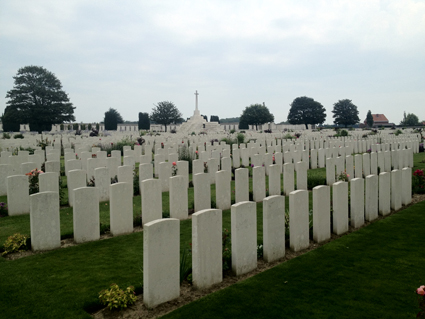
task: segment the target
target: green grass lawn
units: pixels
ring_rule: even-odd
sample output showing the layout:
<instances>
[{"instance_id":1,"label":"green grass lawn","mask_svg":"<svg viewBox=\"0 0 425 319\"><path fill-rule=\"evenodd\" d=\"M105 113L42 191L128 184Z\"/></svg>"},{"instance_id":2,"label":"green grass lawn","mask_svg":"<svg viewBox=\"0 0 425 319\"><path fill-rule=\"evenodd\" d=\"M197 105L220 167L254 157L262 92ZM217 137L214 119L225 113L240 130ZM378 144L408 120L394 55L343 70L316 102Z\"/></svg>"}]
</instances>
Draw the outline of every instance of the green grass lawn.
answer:
<instances>
[{"instance_id":1,"label":"green grass lawn","mask_svg":"<svg viewBox=\"0 0 425 319\"><path fill-rule=\"evenodd\" d=\"M425 220L424 216L425 204L421 203L361 230L237 285L222 292L231 294L223 297L213 295L193 304L192 314L185 313L189 317L218 317L238 314L253 317L279 317L286 313L289 317L306 316L338 318L354 313L350 308L360 308L356 311L363 311L361 317L385 318L408 317L415 312L415 297L412 291L425 282L424 261L425 251L421 243ZM12 261L0 257L0 283L2 318L91 318L83 309L97 305L98 292L114 282L123 287L134 285L140 291L142 279L143 233L132 234L56 250ZM29 215L0 218L0 245L9 236L17 232L30 235ZM71 237L73 233L72 208L62 207L60 213L62 238ZM189 248L191 240L191 220L181 221L181 251ZM100 203L100 222L104 225L109 225L109 203ZM262 243L262 203L257 203L258 243ZM141 198L137 196L133 198L134 216L140 216ZM230 228L230 211L223 211L223 228ZM324 176L325 169L309 170L309 175ZM169 206L168 193L163 193L163 207L166 212ZM425 153L415 154L415 168L425 157ZM189 207L193 199L193 188L189 188ZM199 306L206 300L211 300L211 307ZM186 307L172 314L172 316L181 316ZM215 199L215 186L211 185L211 196ZM379 315L384 307L389 309L384 316ZM1 196L0 202L7 202L6 196ZM198 309L209 309L200 315ZM265 312L267 308L276 309L272 312ZM255 286L263 282L268 286ZM253 307L245 309L244 304ZM242 288L242 292L233 290ZM290 200L286 200L287 208Z\"/></svg>"},{"instance_id":2,"label":"green grass lawn","mask_svg":"<svg viewBox=\"0 0 425 319\"><path fill-rule=\"evenodd\" d=\"M422 244L425 225L425 202L421 202L383 220L374 223L358 231L342 237L317 249L232 286L203 298L171 313L163 318L321 318L414 318L419 309L414 290L425 283L425 245Z\"/></svg>"}]
</instances>

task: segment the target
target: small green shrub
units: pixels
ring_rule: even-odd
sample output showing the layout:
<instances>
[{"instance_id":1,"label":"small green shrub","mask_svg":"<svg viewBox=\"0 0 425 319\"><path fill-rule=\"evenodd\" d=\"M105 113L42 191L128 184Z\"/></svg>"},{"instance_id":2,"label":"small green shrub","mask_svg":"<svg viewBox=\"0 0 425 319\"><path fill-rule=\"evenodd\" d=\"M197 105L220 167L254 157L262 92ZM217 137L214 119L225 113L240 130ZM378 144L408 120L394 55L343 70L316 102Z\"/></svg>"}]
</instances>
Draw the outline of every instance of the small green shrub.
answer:
<instances>
[{"instance_id":1,"label":"small green shrub","mask_svg":"<svg viewBox=\"0 0 425 319\"><path fill-rule=\"evenodd\" d=\"M341 130L340 132L340 136L348 136L349 135L347 130Z\"/></svg>"},{"instance_id":2,"label":"small green shrub","mask_svg":"<svg viewBox=\"0 0 425 319\"><path fill-rule=\"evenodd\" d=\"M9 216L8 215L8 210L6 204L7 203L1 202L0 203L0 218L3 217Z\"/></svg>"},{"instance_id":3,"label":"small green shrub","mask_svg":"<svg viewBox=\"0 0 425 319\"><path fill-rule=\"evenodd\" d=\"M121 310L125 308L129 305L134 304L137 299L137 296L135 296L134 288L133 286L127 287L125 291L119 288L118 284L111 284L111 288L103 290L99 293L99 299L102 304L107 306L110 310L115 309L119 309Z\"/></svg>"},{"instance_id":4,"label":"small green shrub","mask_svg":"<svg viewBox=\"0 0 425 319\"><path fill-rule=\"evenodd\" d=\"M29 155L33 155L35 151L35 149L31 147L27 147L25 148L21 146L19 148L20 151L28 151L29 153Z\"/></svg>"},{"instance_id":5,"label":"small green shrub","mask_svg":"<svg viewBox=\"0 0 425 319\"><path fill-rule=\"evenodd\" d=\"M292 139L295 137L291 135L292 134L287 133L283 138L284 139Z\"/></svg>"},{"instance_id":6,"label":"small green shrub","mask_svg":"<svg viewBox=\"0 0 425 319\"><path fill-rule=\"evenodd\" d=\"M99 227L100 231L101 236L102 235L107 233L110 232L110 225L106 224L104 224L100 223Z\"/></svg>"},{"instance_id":7,"label":"small green shrub","mask_svg":"<svg viewBox=\"0 0 425 319\"><path fill-rule=\"evenodd\" d=\"M192 273L191 261L189 257L190 253L190 251L189 249L185 249L181 255L180 264L180 283L181 285L183 281L186 280L188 276Z\"/></svg>"},{"instance_id":8,"label":"small green shrub","mask_svg":"<svg viewBox=\"0 0 425 319\"><path fill-rule=\"evenodd\" d=\"M425 174L423 169L418 169L413 173L412 180L412 193L420 194L424 194L425 192Z\"/></svg>"},{"instance_id":9,"label":"small green shrub","mask_svg":"<svg viewBox=\"0 0 425 319\"><path fill-rule=\"evenodd\" d=\"M28 176L29 182L29 194L31 195L39 192L39 175L45 172L37 169L37 168L30 171L30 172L26 174Z\"/></svg>"},{"instance_id":10,"label":"small green shrub","mask_svg":"<svg viewBox=\"0 0 425 319\"><path fill-rule=\"evenodd\" d=\"M231 129L229 132L230 134L234 134L235 133L235 129Z\"/></svg>"},{"instance_id":11,"label":"small green shrub","mask_svg":"<svg viewBox=\"0 0 425 319\"><path fill-rule=\"evenodd\" d=\"M242 133L238 133L236 137L238 144L243 144L245 140L245 135Z\"/></svg>"},{"instance_id":12,"label":"small green shrub","mask_svg":"<svg viewBox=\"0 0 425 319\"><path fill-rule=\"evenodd\" d=\"M11 137L9 133L3 132L3 139L10 139Z\"/></svg>"},{"instance_id":13,"label":"small green shrub","mask_svg":"<svg viewBox=\"0 0 425 319\"><path fill-rule=\"evenodd\" d=\"M25 251L28 250L27 243L27 241L28 237L19 233L15 233L14 235L8 237L3 246L4 246L4 251L2 254L2 256L12 253Z\"/></svg>"},{"instance_id":14,"label":"small green shrub","mask_svg":"<svg viewBox=\"0 0 425 319\"><path fill-rule=\"evenodd\" d=\"M259 259L263 258L263 244L261 244L257 246L257 259Z\"/></svg>"},{"instance_id":15,"label":"small green shrub","mask_svg":"<svg viewBox=\"0 0 425 319\"><path fill-rule=\"evenodd\" d=\"M396 130L394 134L397 136L403 133L399 128L398 130Z\"/></svg>"},{"instance_id":16,"label":"small green shrub","mask_svg":"<svg viewBox=\"0 0 425 319\"><path fill-rule=\"evenodd\" d=\"M17 134L16 134L12 137L15 139L23 139L24 138L23 134L19 133Z\"/></svg>"}]
</instances>

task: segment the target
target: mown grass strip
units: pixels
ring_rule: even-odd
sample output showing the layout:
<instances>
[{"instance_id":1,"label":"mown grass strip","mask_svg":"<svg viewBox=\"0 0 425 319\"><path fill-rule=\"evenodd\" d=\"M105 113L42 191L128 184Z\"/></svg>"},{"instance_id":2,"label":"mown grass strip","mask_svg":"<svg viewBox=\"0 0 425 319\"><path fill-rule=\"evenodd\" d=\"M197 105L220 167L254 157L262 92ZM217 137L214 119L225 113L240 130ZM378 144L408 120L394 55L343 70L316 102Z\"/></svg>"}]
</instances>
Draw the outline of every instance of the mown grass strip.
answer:
<instances>
[{"instance_id":1,"label":"mown grass strip","mask_svg":"<svg viewBox=\"0 0 425 319\"><path fill-rule=\"evenodd\" d=\"M414 318L418 311L417 300L414 290L425 282L425 245L422 244L425 221L425 202L421 202L387 218L372 224L356 232L338 239L319 248L246 280L187 305L165 316L164 318L343 318Z\"/></svg>"}]
</instances>

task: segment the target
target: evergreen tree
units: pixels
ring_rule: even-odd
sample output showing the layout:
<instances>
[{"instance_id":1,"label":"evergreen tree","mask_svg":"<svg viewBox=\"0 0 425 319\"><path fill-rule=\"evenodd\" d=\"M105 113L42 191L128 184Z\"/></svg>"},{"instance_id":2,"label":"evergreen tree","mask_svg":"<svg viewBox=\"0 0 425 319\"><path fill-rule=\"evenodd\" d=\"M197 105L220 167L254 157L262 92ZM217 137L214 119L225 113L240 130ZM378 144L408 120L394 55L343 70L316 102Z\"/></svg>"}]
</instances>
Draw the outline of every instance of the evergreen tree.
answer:
<instances>
[{"instance_id":1,"label":"evergreen tree","mask_svg":"<svg viewBox=\"0 0 425 319\"><path fill-rule=\"evenodd\" d=\"M149 130L150 128L150 122L149 115L150 114L146 113L139 112L139 116L138 127L139 130Z\"/></svg>"},{"instance_id":2,"label":"evergreen tree","mask_svg":"<svg viewBox=\"0 0 425 319\"><path fill-rule=\"evenodd\" d=\"M367 114L366 121L368 127L372 128L374 123L373 117L371 111L369 110Z\"/></svg>"},{"instance_id":3,"label":"evergreen tree","mask_svg":"<svg viewBox=\"0 0 425 319\"><path fill-rule=\"evenodd\" d=\"M117 127L118 123L122 123L124 122L123 119L116 109L110 108L105 114L104 120L105 130L117 130Z\"/></svg>"}]
</instances>

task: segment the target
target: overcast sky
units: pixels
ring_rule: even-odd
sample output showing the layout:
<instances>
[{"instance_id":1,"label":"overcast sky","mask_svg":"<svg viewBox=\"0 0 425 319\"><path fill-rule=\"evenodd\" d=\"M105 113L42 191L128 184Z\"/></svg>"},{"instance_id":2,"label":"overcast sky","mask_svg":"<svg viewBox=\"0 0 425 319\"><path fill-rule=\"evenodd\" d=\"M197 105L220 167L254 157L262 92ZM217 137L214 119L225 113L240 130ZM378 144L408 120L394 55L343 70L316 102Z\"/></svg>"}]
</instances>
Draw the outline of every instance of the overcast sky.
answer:
<instances>
[{"instance_id":1,"label":"overcast sky","mask_svg":"<svg viewBox=\"0 0 425 319\"><path fill-rule=\"evenodd\" d=\"M139 112L151 112L155 103L162 101L172 101L183 114L184 118L192 116L195 105L195 90L199 91L199 110L206 115L217 115L221 118L240 116L245 107L255 103L265 103L275 117L275 123L286 121L291 102L298 96L308 96L323 104L327 112L326 123L333 124L333 104L342 99L351 99L358 108L361 121L365 119L367 111L386 115L390 122L399 123L404 111L416 114L420 120L425 120L425 0L359 0L227 1L142 1L70 0L64 1L0 0L0 115L5 110L7 91L13 88L13 79L19 68L30 65L42 66L56 75L74 105L77 122L101 122L108 108L116 108L125 120L137 121Z\"/></svg>"}]
</instances>

